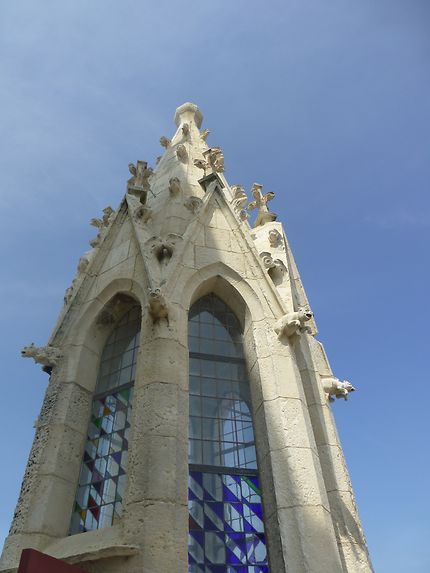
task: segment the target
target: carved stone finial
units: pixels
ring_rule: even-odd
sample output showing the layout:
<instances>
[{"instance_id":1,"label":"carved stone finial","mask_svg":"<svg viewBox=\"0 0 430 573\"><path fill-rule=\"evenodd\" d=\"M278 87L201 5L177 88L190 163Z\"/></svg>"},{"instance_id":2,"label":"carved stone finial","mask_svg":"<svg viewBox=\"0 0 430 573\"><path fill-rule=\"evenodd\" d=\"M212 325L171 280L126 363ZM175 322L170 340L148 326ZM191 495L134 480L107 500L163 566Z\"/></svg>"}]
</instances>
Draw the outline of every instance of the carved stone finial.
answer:
<instances>
[{"instance_id":1,"label":"carved stone finial","mask_svg":"<svg viewBox=\"0 0 430 573\"><path fill-rule=\"evenodd\" d=\"M166 319L168 324L168 307L164 297L159 288L154 289L149 289L149 296L148 311L151 317L154 324L158 322L162 319Z\"/></svg>"},{"instance_id":2,"label":"carved stone finial","mask_svg":"<svg viewBox=\"0 0 430 573\"><path fill-rule=\"evenodd\" d=\"M206 140L210 133L210 131L206 128L201 132L200 137L203 141L207 141Z\"/></svg>"},{"instance_id":3,"label":"carved stone finial","mask_svg":"<svg viewBox=\"0 0 430 573\"><path fill-rule=\"evenodd\" d=\"M32 344L23 348L21 352L21 356L25 358L33 358L35 362L42 365L42 369L46 372L51 373L53 367L57 366L58 362L63 357L62 353L59 349L49 345L44 347L36 347L34 343L30 343Z\"/></svg>"},{"instance_id":4,"label":"carved stone finial","mask_svg":"<svg viewBox=\"0 0 430 573\"><path fill-rule=\"evenodd\" d=\"M248 202L247 196L243 186L236 184L231 187L233 194L233 198L231 203L234 209L240 220L245 221L248 217L246 210L246 206Z\"/></svg>"},{"instance_id":5,"label":"carved stone finial","mask_svg":"<svg viewBox=\"0 0 430 573\"><path fill-rule=\"evenodd\" d=\"M186 148L185 145L181 144L179 144L176 149L176 154L179 160L184 163L188 161L188 153Z\"/></svg>"},{"instance_id":6,"label":"carved stone finial","mask_svg":"<svg viewBox=\"0 0 430 573\"><path fill-rule=\"evenodd\" d=\"M313 313L308 309L300 309L295 312L288 313L278 320L274 327L275 331L280 339L284 337L289 337L296 333L300 329L302 328L305 322L310 320L313 316Z\"/></svg>"},{"instance_id":7,"label":"carved stone finial","mask_svg":"<svg viewBox=\"0 0 430 573\"><path fill-rule=\"evenodd\" d=\"M328 377L322 379L323 386L325 393L327 399L331 402L333 402L335 398L339 399L340 398L347 400L350 393L356 390L348 380L341 381L337 378L333 377Z\"/></svg>"},{"instance_id":8,"label":"carved stone finial","mask_svg":"<svg viewBox=\"0 0 430 573\"><path fill-rule=\"evenodd\" d=\"M268 234L269 242L270 246L274 248L279 247L277 246L281 245L282 240L282 236L279 232L279 231L275 229L271 229Z\"/></svg>"},{"instance_id":9,"label":"carved stone finial","mask_svg":"<svg viewBox=\"0 0 430 573\"><path fill-rule=\"evenodd\" d=\"M214 172L224 172L224 157L222 151L220 147L212 147L202 153L207 162Z\"/></svg>"},{"instance_id":10,"label":"carved stone finial","mask_svg":"<svg viewBox=\"0 0 430 573\"><path fill-rule=\"evenodd\" d=\"M171 140L165 137L166 136L161 136L159 141L160 141L161 146L167 149L170 145L171 144Z\"/></svg>"},{"instance_id":11,"label":"carved stone finial","mask_svg":"<svg viewBox=\"0 0 430 573\"><path fill-rule=\"evenodd\" d=\"M275 213L269 212L267 205L268 202L272 200L275 196L274 192L269 192L263 195L261 191L262 189L262 185L254 183L252 187L251 192L255 200L249 203L248 210L258 209L258 214L255 222L253 227L261 226L268 222L276 220L277 216Z\"/></svg>"},{"instance_id":12,"label":"carved stone finial","mask_svg":"<svg viewBox=\"0 0 430 573\"><path fill-rule=\"evenodd\" d=\"M180 194L181 192L181 186L180 181L178 177L174 177L169 180L169 191L172 196L176 196Z\"/></svg>"},{"instance_id":13,"label":"carved stone finial","mask_svg":"<svg viewBox=\"0 0 430 573\"><path fill-rule=\"evenodd\" d=\"M198 128L200 128L203 120L203 116L199 109L197 105L189 102L183 104L176 109L175 118L174 117L175 122L178 127L184 122L194 122Z\"/></svg>"},{"instance_id":14,"label":"carved stone finial","mask_svg":"<svg viewBox=\"0 0 430 573\"><path fill-rule=\"evenodd\" d=\"M104 230L109 226L113 219L115 213L112 207L108 206L103 209L103 214L102 218L92 218L90 221L90 225L95 227L99 229L99 232L95 238L89 241L90 246L94 248L98 246L101 240Z\"/></svg>"},{"instance_id":15,"label":"carved stone finial","mask_svg":"<svg viewBox=\"0 0 430 573\"><path fill-rule=\"evenodd\" d=\"M136 166L131 162L128 167L132 177L127 182L127 193L138 197L142 204L146 203L148 191L150 190L149 179L153 172L153 170L147 166L147 162L138 159Z\"/></svg>"},{"instance_id":16,"label":"carved stone finial","mask_svg":"<svg viewBox=\"0 0 430 573\"><path fill-rule=\"evenodd\" d=\"M197 214L199 210L200 210L203 203L203 201L199 198L195 196L191 196L184 202L184 206L190 211L194 214Z\"/></svg>"}]
</instances>

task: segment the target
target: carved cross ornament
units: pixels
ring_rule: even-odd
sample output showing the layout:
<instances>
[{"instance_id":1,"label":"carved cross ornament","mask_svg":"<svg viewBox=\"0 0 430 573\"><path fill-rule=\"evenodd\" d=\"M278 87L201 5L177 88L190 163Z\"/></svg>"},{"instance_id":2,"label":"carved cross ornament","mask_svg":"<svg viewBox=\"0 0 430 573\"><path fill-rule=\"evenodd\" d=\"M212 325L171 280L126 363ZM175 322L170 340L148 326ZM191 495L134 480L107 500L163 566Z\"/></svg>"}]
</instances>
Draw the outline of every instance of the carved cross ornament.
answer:
<instances>
[{"instance_id":1,"label":"carved cross ornament","mask_svg":"<svg viewBox=\"0 0 430 573\"><path fill-rule=\"evenodd\" d=\"M150 189L149 178L152 174L153 170L147 166L147 162L138 159L136 165L129 163L128 168L132 176L127 182L127 192L139 198L142 204L146 204L147 194Z\"/></svg>"},{"instance_id":2,"label":"carved cross ornament","mask_svg":"<svg viewBox=\"0 0 430 573\"><path fill-rule=\"evenodd\" d=\"M248 210L258 209L258 214L253 227L261 226L268 222L275 221L278 216L274 213L270 212L266 204L276 196L273 192L269 192L263 195L261 189L262 191L262 185L254 183L252 187L251 192L255 200L249 203Z\"/></svg>"}]
</instances>

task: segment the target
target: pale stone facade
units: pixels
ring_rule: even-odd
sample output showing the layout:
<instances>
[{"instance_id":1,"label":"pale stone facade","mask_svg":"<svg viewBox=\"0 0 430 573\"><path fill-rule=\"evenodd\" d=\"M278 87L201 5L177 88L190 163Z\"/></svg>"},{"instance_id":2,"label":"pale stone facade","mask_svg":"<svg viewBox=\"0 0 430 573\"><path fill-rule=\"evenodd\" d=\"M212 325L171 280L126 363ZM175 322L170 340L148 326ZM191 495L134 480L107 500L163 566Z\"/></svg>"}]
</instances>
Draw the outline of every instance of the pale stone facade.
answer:
<instances>
[{"instance_id":1,"label":"pale stone facade","mask_svg":"<svg viewBox=\"0 0 430 573\"><path fill-rule=\"evenodd\" d=\"M188 377L187 318L190 305L206 293L214 293L232 308L243 327L246 361L249 374L271 573L364 573L372 570L330 404L334 397L347 397L353 386L334 377L321 343L317 341L315 324L284 230L268 206L274 193L263 194L259 183L252 187L252 204L241 185L229 186L224 176L224 158L220 148L207 146L208 129L200 132L202 116L196 105L188 103L178 108L175 118L177 130L172 139L160 138L164 153L152 171L143 160L131 165L126 195L117 211L107 208L102 218L91 220L99 233L91 242L92 249L81 258L73 285L66 291L64 308L46 348L26 347L22 353L52 371L14 519L3 552L0 571L15 571L23 548L32 547L97 573L183 573L187 572ZM101 353L117 308L127 304L127 296L140 303L142 311L142 330L136 376L127 488L122 519L112 527L68 536L71 515ZM248 210L258 209L255 227L248 223Z\"/></svg>"}]
</instances>

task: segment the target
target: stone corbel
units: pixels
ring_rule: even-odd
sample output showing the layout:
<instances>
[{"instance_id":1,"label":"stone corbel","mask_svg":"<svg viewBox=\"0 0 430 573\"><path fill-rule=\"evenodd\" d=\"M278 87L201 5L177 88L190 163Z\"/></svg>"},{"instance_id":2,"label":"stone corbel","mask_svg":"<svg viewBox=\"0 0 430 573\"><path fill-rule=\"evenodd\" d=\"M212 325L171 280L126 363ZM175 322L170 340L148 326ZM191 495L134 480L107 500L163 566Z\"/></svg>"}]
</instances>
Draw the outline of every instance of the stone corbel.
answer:
<instances>
[{"instance_id":1,"label":"stone corbel","mask_svg":"<svg viewBox=\"0 0 430 573\"><path fill-rule=\"evenodd\" d=\"M334 402L335 398L347 400L350 393L356 390L349 381L346 380L342 381L337 378L333 377L324 377L322 381L325 394L327 401Z\"/></svg>"},{"instance_id":2,"label":"stone corbel","mask_svg":"<svg viewBox=\"0 0 430 573\"><path fill-rule=\"evenodd\" d=\"M184 206L190 211L194 214L197 214L200 210L202 206L203 202L201 199L195 196L191 196L184 201Z\"/></svg>"},{"instance_id":3,"label":"stone corbel","mask_svg":"<svg viewBox=\"0 0 430 573\"><path fill-rule=\"evenodd\" d=\"M21 356L25 358L33 358L35 362L42 365L42 370L46 373L51 374L53 368L58 365L59 362L63 355L60 349L49 345L42 347L36 347L34 343L30 343L32 344L23 348L21 352Z\"/></svg>"},{"instance_id":4,"label":"stone corbel","mask_svg":"<svg viewBox=\"0 0 430 573\"><path fill-rule=\"evenodd\" d=\"M242 222L248 218L248 214L246 210L246 207L248 203L248 199L245 191L243 185L234 185L231 187L233 194L233 198L231 203L236 214Z\"/></svg>"},{"instance_id":5,"label":"stone corbel","mask_svg":"<svg viewBox=\"0 0 430 573\"><path fill-rule=\"evenodd\" d=\"M169 316L168 307L164 296L159 288L154 289L149 289L149 293L148 312L152 319L153 324L158 323L160 320L165 319L169 325Z\"/></svg>"},{"instance_id":6,"label":"stone corbel","mask_svg":"<svg viewBox=\"0 0 430 573\"><path fill-rule=\"evenodd\" d=\"M152 213L153 213L151 209L145 205L140 205L140 206L136 208L133 214L133 217L135 221L141 224L146 224L152 217Z\"/></svg>"},{"instance_id":7,"label":"stone corbel","mask_svg":"<svg viewBox=\"0 0 430 573\"><path fill-rule=\"evenodd\" d=\"M277 229L271 229L268 234L269 243L272 248L276 248L282 245L282 236Z\"/></svg>"},{"instance_id":8,"label":"stone corbel","mask_svg":"<svg viewBox=\"0 0 430 573\"><path fill-rule=\"evenodd\" d=\"M159 141L160 141L161 146L167 149L171 144L171 140L165 137L165 136L161 136Z\"/></svg>"},{"instance_id":9,"label":"stone corbel","mask_svg":"<svg viewBox=\"0 0 430 573\"><path fill-rule=\"evenodd\" d=\"M181 130L182 130L183 137L187 140L190 138L190 127L188 123L184 123L182 126Z\"/></svg>"},{"instance_id":10,"label":"stone corbel","mask_svg":"<svg viewBox=\"0 0 430 573\"><path fill-rule=\"evenodd\" d=\"M186 163L188 160L188 153L186 148L184 144L179 144L176 149L176 154L178 158L182 163Z\"/></svg>"},{"instance_id":11,"label":"stone corbel","mask_svg":"<svg viewBox=\"0 0 430 573\"><path fill-rule=\"evenodd\" d=\"M297 333L304 328L304 323L308 321L313 317L313 313L308 309L300 309L295 312L288 313L278 320L274 328L277 335L279 339L286 337L290 337Z\"/></svg>"},{"instance_id":12,"label":"stone corbel","mask_svg":"<svg viewBox=\"0 0 430 573\"><path fill-rule=\"evenodd\" d=\"M282 260L273 258L271 253L267 252L261 252L260 256L265 267L270 277L275 284L279 284L282 280L285 275L288 271L284 264Z\"/></svg>"},{"instance_id":13,"label":"stone corbel","mask_svg":"<svg viewBox=\"0 0 430 573\"><path fill-rule=\"evenodd\" d=\"M172 233L171 233L164 237L153 237L147 242L149 251L153 253L160 264L167 265L172 257L174 252L175 247L177 242L182 240L182 236Z\"/></svg>"},{"instance_id":14,"label":"stone corbel","mask_svg":"<svg viewBox=\"0 0 430 573\"><path fill-rule=\"evenodd\" d=\"M180 181L178 177L174 177L169 180L169 191L171 196L176 196L180 194L181 192L181 186Z\"/></svg>"}]
</instances>

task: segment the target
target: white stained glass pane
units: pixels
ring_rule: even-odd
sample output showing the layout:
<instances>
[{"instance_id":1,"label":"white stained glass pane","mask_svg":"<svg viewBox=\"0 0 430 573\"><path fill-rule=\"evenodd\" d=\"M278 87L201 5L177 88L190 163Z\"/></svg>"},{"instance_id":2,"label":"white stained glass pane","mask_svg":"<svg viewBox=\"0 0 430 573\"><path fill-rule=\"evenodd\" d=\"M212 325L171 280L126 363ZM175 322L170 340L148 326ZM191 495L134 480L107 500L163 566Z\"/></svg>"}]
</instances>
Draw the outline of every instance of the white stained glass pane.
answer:
<instances>
[{"instance_id":1,"label":"white stained glass pane","mask_svg":"<svg viewBox=\"0 0 430 573\"><path fill-rule=\"evenodd\" d=\"M199 416L201 415L201 398L197 396L190 396L189 403L189 409L190 415Z\"/></svg>"},{"instance_id":2,"label":"white stained glass pane","mask_svg":"<svg viewBox=\"0 0 430 573\"><path fill-rule=\"evenodd\" d=\"M202 400L202 416L207 417L214 418L219 417L219 410L220 402L218 398L203 397Z\"/></svg>"},{"instance_id":3,"label":"white stained glass pane","mask_svg":"<svg viewBox=\"0 0 430 573\"><path fill-rule=\"evenodd\" d=\"M221 564L225 563L225 547L224 542L223 535L215 532L205 532L205 553L206 557L211 563L216 564Z\"/></svg>"},{"instance_id":4,"label":"white stained glass pane","mask_svg":"<svg viewBox=\"0 0 430 573\"><path fill-rule=\"evenodd\" d=\"M217 420L210 418L202 418L201 423L202 421L202 435L203 439L215 440L219 440L218 429L218 424Z\"/></svg>"},{"instance_id":5,"label":"white stained glass pane","mask_svg":"<svg viewBox=\"0 0 430 573\"><path fill-rule=\"evenodd\" d=\"M194 438L201 439L202 436L201 419L202 418L190 416L189 421L189 436L190 438Z\"/></svg>"},{"instance_id":6,"label":"white stained glass pane","mask_svg":"<svg viewBox=\"0 0 430 573\"><path fill-rule=\"evenodd\" d=\"M201 381L201 394L202 396L215 397L217 394L217 384L215 379L209 378L202 378Z\"/></svg>"},{"instance_id":7,"label":"white stained glass pane","mask_svg":"<svg viewBox=\"0 0 430 573\"><path fill-rule=\"evenodd\" d=\"M223 484L222 480L221 475L217 474L203 473L203 487L207 493L209 493L212 499L216 501L222 501L223 497Z\"/></svg>"},{"instance_id":8,"label":"white stained glass pane","mask_svg":"<svg viewBox=\"0 0 430 573\"><path fill-rule=\"evenodd\" d=\"M189 442L189 463L200 464L202 463L202 449L201 442L200 440L190 439Z\"/></svg>"},{"instance_id":9,"label":"white stained glass pane","mask_svg":"<svg viewBox=\"0 0 430 573\"><path fill-rule=\"evenodd\" d=\"M100 507L99 523L98 527L101 528L109 526L112 524L113 514L113 504L108 504L110 505L104 505Z\"/></svg>"},{"instance_id":10,"label":"white stained glass pane","mask_svg":"<svg viewBox=\"0 0 430 573\"><path fill-rule=\"evenodd\" d=\"M218 442L210 441L204 440L206 441L202 441L203 449L203 464L208 465L220 465L221 461L220 453L219 444Z\"/></svg>"},{"instance_id":11,"label":"white stained glass pane","mask_svg":"<svg viewBox=\"0 0 430 573\"><path fill-rule=\"evenodd\" d=\"M188 549L189 553L197 563L204 563L204 549L190 533L188 543ZM191 573L199 573L204 571L204 569L199 567L197 564L190 564L188 572Z\"/></svg>"}]
</instances>

